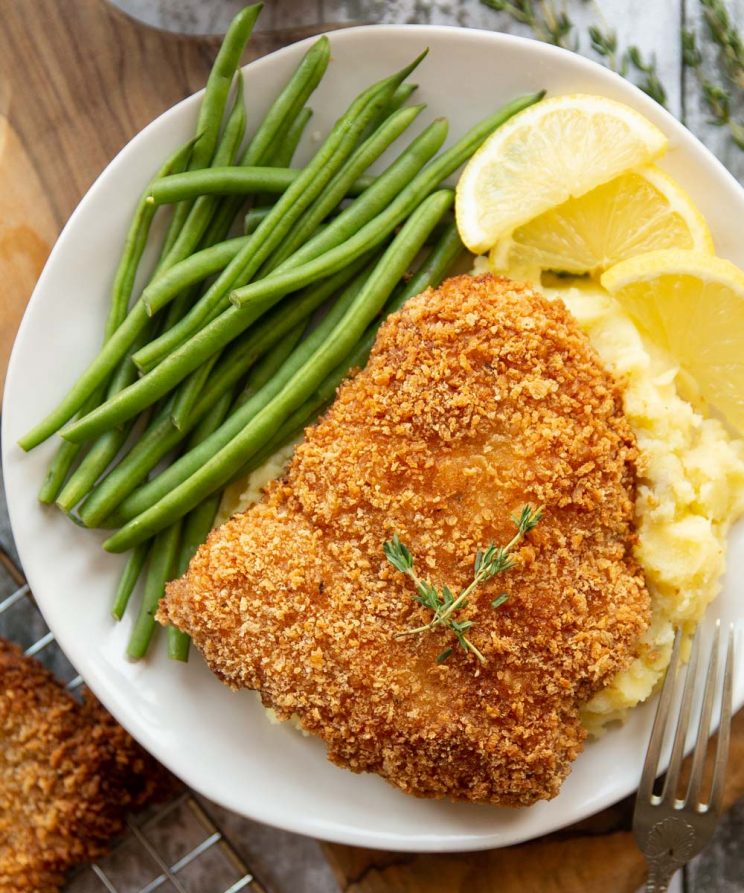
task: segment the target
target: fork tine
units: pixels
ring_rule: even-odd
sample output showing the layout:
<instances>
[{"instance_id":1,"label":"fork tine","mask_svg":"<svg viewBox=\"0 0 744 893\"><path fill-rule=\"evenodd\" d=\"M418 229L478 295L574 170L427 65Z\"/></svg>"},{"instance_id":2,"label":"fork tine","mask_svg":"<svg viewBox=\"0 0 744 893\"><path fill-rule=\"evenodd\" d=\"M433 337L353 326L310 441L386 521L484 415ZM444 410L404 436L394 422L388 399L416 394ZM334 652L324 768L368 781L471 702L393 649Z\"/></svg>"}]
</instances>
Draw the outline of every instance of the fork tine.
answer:
<instances>
[{"instance_id":1,"label":"fork tine","mask_svg":"<svg viewBox=\"0 0 744 893\"><path fill-rule=\"evenodd\" d=\"M716 630L706 673L706 678L703 702L697 733L689 784L685 802L696 808L702 806L699 801L705 766L713 704L718 680L719 654L719 645L721 633L720 620L716 623Z\"/></svg>"},{"instance_id":2,"label":"fork tine","mask_svg":"<svg viewBox=\"0 0 744 893\"><path fill-rule=\"evenodd\" d=\"M734 653L734 643L733 626L729 625L721 702L721 712L715 758L713 780L710 799L710 807L719 813L722 806L724 790L724 782L729 750L732 709Z\"/></svg>"},{"instance_id":3,"label":"fork tine","mask_svg":"<svg viewBox=\"0 0 744 893\"><path fill-rule=\"evenodd\" d=\"M651 801L664 736L664 732L671 704L679 662L681 642L681 631L676 631L670 662L667 668L653 724L638 790L638 800Z\"/></svg>"},{"instance_id":4,"label":"fork tine","mask_svg":"<svg viewBox=\"0 0 744 893\"><path fill-rule=\"evenodd\" d=\"M695 685L701 637L699 625L694 637L687 667L685 681L670 760L665 779L660 802L674 803L684 753L685 743L689 726L691 708Z\"/></svg>"}]
</instances>

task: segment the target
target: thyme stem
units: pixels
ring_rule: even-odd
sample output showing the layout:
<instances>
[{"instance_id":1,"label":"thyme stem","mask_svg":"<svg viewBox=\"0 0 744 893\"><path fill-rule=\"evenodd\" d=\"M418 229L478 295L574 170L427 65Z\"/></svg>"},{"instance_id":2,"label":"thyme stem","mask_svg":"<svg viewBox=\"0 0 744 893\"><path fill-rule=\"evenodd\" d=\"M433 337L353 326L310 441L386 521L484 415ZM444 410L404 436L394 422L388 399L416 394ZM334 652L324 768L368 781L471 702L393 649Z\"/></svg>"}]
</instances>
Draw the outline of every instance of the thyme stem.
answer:
<instances>
[{"instance_id":1,"label":"thyme stem","mask_svg":"<svg viewBox=\"0 0 744 893\"><path fill-rule=\"evenodd\" d=\"M383 550L387 559L397 570L405 575L413 582L416 592L415 599L422 605L432 611L433 617L428 623L397 633L395 638L417 635L432 630L438 626L444 626L452 631L461 647L474 655L484 665L487 659L464 633L474 624L471 620L456 621L453 616L459 609L466 607L468 599L477 586L498 574L508 570L516 564L511 553L542 518L543 509L525 505L513 519L518 530L506 546L498 547L492 544L484 551L479 550L475 556L473 578L455 599L448 586L444 585L440 592L431 583L420 578L413 569L413 556L395 533L391 540L384 543ZM491 606L495 609L506 601L506 595L502 594L491 602ZM452 653L449 647L438 656L437 663L442 663Z\"/></svg>"}]
</instances>

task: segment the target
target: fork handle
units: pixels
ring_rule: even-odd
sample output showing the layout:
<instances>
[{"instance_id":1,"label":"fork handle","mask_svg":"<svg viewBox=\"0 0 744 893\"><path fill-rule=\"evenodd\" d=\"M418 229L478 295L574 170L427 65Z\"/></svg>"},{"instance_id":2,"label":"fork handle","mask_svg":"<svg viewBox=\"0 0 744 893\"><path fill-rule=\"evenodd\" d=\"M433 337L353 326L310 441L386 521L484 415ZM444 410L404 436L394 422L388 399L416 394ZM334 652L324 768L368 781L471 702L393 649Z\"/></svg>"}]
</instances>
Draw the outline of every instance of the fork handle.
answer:
<instances>
[{"instance_id":1,"label":"fork handle","mask_svg":"<svg viewBox=\"0 0 744 893\"><path fill-rule=\"evenodd\" d=\"M657 863L651 862L649 866L649 873L646 888L646 893L667 893L670 881L676 869L668 866Z\"/></svg>"}]
</instances>

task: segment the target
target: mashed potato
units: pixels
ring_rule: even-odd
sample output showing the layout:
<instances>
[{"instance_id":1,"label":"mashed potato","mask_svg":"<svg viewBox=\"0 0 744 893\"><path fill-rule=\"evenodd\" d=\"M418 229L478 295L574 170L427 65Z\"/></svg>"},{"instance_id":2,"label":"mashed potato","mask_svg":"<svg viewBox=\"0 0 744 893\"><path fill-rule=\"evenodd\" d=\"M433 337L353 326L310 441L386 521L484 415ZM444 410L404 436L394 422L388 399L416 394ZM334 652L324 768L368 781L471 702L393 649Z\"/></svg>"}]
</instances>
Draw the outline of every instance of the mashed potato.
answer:
<instances>
[{"instance_id":1,"label":"mashed potato","mask_svg":"<svg viewBox=\"0 0 744 893\"><path fill-rule=\"evenodd\" d=\"M262 490L268 482L280 476L285 470L294 451L296 441L279 450L261 466L245 478L237 481L230 485L224 492L215 521L215 526L219 526L237 512L243 511L260 500Z\"/></svg>"},{"instance_id":2,"label":"mashed potato","mask_svg":"<svg viewBox=\"0 0 744 893\"><path fill-rule=\"evenodd\" d=\"M725 563L726 537L730 526L744 511L744 442L730 437L720 421L708 417L672 361L644 340L618 303L594 283L581 281L567 286L556 280L553 287L541 286L548 298L562 298L588 336L599 355L624 388L624 407L640 448L639 481L636 507L638 531L637 557L644 568L652 601L652 623L640 642L638 657L606 688L585 705L581 718L591 734L598 735L610 721L623 719L629 709L647 698L658 684L670 659L675 627L691 632L709 604L718 594ZM263 466L225 492L217 523L258 501L263 485L284 471L293 451L294 444L278 452ZM478 258L475 273L487 270L485 258ZM688 399L679 395L683 384Z\"/></svg>"}]
</instances>

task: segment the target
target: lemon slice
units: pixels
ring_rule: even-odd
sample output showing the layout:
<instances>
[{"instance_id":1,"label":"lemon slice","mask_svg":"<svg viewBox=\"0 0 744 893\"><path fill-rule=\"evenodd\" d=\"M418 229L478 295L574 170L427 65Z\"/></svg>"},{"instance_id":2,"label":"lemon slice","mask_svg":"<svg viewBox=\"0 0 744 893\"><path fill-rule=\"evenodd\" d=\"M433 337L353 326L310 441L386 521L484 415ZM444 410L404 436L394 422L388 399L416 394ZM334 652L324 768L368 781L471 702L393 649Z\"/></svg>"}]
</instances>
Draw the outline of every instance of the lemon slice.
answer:
<instances>
[{"instance_id":1,"label":"lemon slice","mask_svg":"<svg viewBox=\"0 0 744 893\"><path fill-rule=\"evenodd\" d=\"M695 381L703 397L717 408L739 432L744 432L744 272L727 260L691 251L668 249L651 252L622 262L602 274L601 285L620 301L645 334L671 354Z\"/></svg>"},{"instance_id":2,"label":"lemon slice","mask_svg":"<svg viewBox=\"0 0 744 893\"><path fill-rule=\"evenodd\" d=\"M668 140L657 127L630 107L604 97L576 94L544 100L520 112L492 134L470 160L459 180L456 197L456 216L461 239L472 252L482 253L519 226L572 197L579 196L626 171L652 161L666 150Z\"/></svg>"},{"instance_id":3,"label":"lemon slice","mask_svg":"<svg viewBox=\"0 0 744 893\"><path fill-rule=\"evenodd\" d=\"M530 278L536 278L535 271L551 270L579 274L589 273L596 274L627 258L658 249L679 248L714 254L712 235L704 218L691 199L677 182L653 164L625 173L577 198L572 198L517 228L512 235L497 242L490 254L490 267L496 271L515 269L531 272Z\"/></svg>"}]
</instances>

